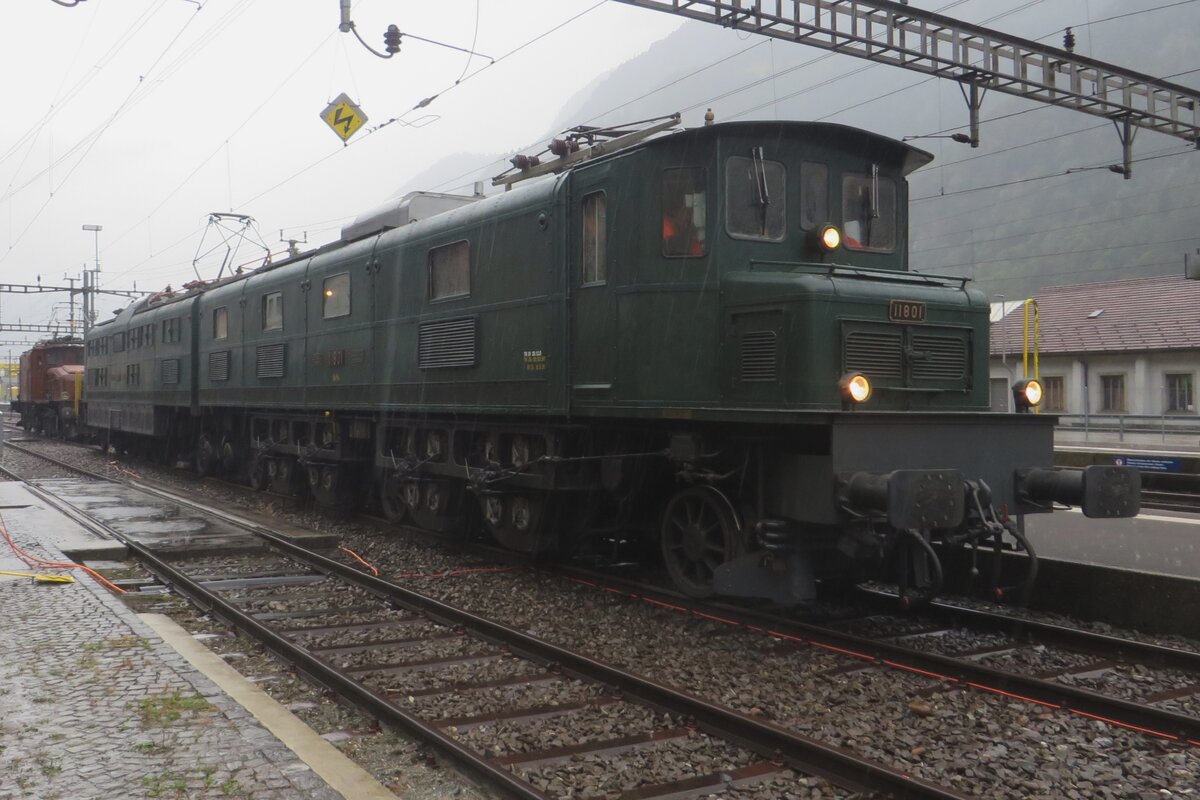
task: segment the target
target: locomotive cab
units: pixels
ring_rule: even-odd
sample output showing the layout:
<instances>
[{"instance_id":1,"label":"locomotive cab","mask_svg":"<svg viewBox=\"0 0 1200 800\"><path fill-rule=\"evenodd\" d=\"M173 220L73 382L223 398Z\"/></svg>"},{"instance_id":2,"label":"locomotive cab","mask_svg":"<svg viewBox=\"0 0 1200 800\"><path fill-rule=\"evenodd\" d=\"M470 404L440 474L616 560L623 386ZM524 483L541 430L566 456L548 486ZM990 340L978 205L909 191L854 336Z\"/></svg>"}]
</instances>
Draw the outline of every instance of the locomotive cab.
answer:
<instances>
[{"instance_id":1,"label":"locomotive cab","mask_svg":"<svg viewBox=\"0 0 1200 800\"><path fill-rule=\"evenodd\" d=\"M689 592L769 596L784 602L811 599L821 569L880 550L900 549L914 583L937 583L930 541L976 542L1006 529L1024 550L1032 551L1008 516L1050 510L1051 498L1031 491L1029 475L1053 473L1053 417L990 412L987 373L989 309L986 297L962 279L920 274L908 265L907 175L932 159L925 151L865 131L824 123L756 122L715 125L667 136L572 171L571 204L579 216L572 341L576 368L572 412L597 416L620 414L673 420L671 446L678 490L666 511L661 536L666 562L676 582ZM1084 508L1092 516L1136 514L1136 480L1127 470L1090 474L1093 497L1117 498ZM1062 477L1074 487L1052 498L1083 497L1083 474ZM730 533L707 541L695 521ZM612 329L594 321L615 319Z\"/></svg>"}]
</instances>

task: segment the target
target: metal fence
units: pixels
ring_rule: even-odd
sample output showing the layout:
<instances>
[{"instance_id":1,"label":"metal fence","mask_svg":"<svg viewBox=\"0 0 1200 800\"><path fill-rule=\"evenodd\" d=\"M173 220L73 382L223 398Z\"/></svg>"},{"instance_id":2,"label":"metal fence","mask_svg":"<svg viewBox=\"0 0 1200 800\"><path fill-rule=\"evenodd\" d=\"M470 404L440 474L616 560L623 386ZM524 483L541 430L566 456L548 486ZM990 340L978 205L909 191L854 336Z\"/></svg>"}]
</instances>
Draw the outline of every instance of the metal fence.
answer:
<instances>
[{"instance_id":1,"label":"metal fence","mask_svg":"<svg viewBox=\"0 0 1200 800\"><path fill-rule=\"evenodd\" d=\"M1058 432L1086 441L1110 441L1137 443L1156 441L1166 443L1200 445L1200 417L1189 414L1137 415L1124 414L1091 414L1087 415L1060 415L1058 423Z\"/></svg>"}]
</instances>

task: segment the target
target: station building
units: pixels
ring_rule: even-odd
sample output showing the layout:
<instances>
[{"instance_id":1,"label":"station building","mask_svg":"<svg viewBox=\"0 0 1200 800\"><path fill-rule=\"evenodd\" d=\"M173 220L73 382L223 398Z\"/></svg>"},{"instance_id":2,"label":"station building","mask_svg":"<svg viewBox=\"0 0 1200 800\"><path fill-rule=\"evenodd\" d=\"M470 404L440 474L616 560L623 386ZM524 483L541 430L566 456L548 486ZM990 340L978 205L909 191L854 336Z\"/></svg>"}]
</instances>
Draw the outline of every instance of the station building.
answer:
<instances>
[{"instance_id":1,"label":"station building","mask_svg":"<svg viewBox=\"0 0 1200 800\"><path fill-rule=\"evenodd\" d=\"M1084 432L1083 438L1159 438L1167 444L1176 439L1196 444L1200 428L1196 391L1200 367L1200 282L1178 275L1042 288L1030 300L997 302L992 305L990 384L993 410L1012 410L1011 385L1034 371L1034 348L1038 354L1038 373L1046 391L1041 411L1061 415L1060 433Z\"/></svg>"}]
</instances>

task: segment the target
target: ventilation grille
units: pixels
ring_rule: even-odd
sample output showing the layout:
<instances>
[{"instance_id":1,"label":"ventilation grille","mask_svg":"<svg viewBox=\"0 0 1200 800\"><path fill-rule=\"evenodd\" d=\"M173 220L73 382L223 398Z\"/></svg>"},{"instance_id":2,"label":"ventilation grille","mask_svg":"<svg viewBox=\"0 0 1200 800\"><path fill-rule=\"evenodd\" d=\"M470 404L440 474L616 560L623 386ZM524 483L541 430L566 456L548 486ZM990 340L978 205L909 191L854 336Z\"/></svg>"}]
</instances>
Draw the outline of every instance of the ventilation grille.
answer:
<instances>
[{"instance_id":1,"label":"ventilation grille","mask_svg":"<svg viewBox=\"0 0 1200 800\"><path fill-rule=\"evenodd\" d=\"M285 366L285 343L279 343L270 345L258 346L256 350L256 377L261 378L280 378L284 376Z\"/></svg>"},{"instance_id":2,"label":"ventilation grille","mask_svg":"<svg viewBox=\"0 0 1200 800\"><path fill-rule=\"evenodd\" d=\"M473 366L476 360L476 319L472 317L421 324L419 329L418 350L418 364L421 369Z\"/></svg>"},{"instance_id":3,"label":"ventilation grille","mask_svg":"<svg viewBox=\"0 0 1200 800\"><path fill-rule=\"evenodd\" d=\"M740 380L744 382L777 381L777 335L775 331L754 331L745 333L741 336L741 359Z\"/></svg>"},{"instance_id":4,"label":"ventilation grille","mask_svg":"<svg viewBox=\"0 0 1200 800\"><path fill-rule=\"evenodd\" d=\"M911 370L913 379L934 380L961 380L967 373L967 350L966 343L962 338L941 336L915 334L912 338L913 357Z\"/></svg>"},{"instance_id":5,"label":"ventilation grille","mask_svg":"<svg viewBox=\"0 0 1200 800\"><path fill-rule=\"evenodd\" d=\"M208 364L208 376L211 381L225 381L229 379L229 351L210 352Z\"/></svg>"},{"instance_id":6,"label":"ventilation grille","mask_svg":"<svg viewBox=\"0 0 1200 800\"><path fill-rule=\"evenodd\" d=\"M161 362L161 383L164 385L174 385L179 383L179 369L180 363L178 359L166 359Z\"/></svg>"},{"instance_id":7,"label":"ventilation grille","mask_svg":"<svg viewBox=\"0 0 1200 800\"><path fill-rule=\"evenodd\" d=\"M903 342L901 332L851 331L846 336L844 355L844 372L861 372L873 379L901 379L903 375Z\"/></svg>"}]
</instances>

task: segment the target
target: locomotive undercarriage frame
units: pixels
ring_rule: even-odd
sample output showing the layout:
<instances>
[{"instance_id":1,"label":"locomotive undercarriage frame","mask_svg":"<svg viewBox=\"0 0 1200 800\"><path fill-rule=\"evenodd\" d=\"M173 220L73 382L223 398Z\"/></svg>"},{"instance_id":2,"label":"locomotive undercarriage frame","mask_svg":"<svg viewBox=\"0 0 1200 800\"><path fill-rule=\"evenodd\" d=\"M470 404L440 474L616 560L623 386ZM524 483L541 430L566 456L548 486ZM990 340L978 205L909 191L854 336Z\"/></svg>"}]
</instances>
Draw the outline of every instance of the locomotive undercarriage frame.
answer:
<instances>
[{"instance_id":1,"label":"locomotive undercarriage frame","mask_svg":"<svg viewBox=\"0 0 1200 800\"><path fill-rule=\"evenodd\" d=\"M813 600L821 577L850 575L871 561L884 566L905 597L917 602L935 594L943 579L938 547L1025 551L1033 572L1036 557L1007 511L1046 510L1055 502L1079 503L1090 516L1126 516L1135 490L1122 469L1055 470L1030 457L1027 468L999 474L1009 486L1008 502L996 502L985 480L918 461L903 469L881 472L875 465L904 463L898 452L917 440L926 446L920 458L937 459L939 442L920 438L931 429L906 428L887 416L878 427L861 416L850 421L852 436L839 436L837 425L741 426L653 422L579 425L552 421L287 411L207 409L197 417L178 409L161 409L163 425L189 447L198 470L240 476L256 488L312 497L326 511L341 513L375 498L387 519L458 538L480 528L506 548L529 554L557 551L575 556L633 539L654 541L673 580L687 594L765 597L785 606ZM976 464L1015 464L1041 447L1050 426L1021 424L1019 437L1007 429L988 443L997 450ZM126 449L151 438L114 430L115 444ZM863 445L890 437L903 440L871 449ZM983 431L983 418L970 423Z\"/></svg>"}]
</instances>

